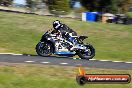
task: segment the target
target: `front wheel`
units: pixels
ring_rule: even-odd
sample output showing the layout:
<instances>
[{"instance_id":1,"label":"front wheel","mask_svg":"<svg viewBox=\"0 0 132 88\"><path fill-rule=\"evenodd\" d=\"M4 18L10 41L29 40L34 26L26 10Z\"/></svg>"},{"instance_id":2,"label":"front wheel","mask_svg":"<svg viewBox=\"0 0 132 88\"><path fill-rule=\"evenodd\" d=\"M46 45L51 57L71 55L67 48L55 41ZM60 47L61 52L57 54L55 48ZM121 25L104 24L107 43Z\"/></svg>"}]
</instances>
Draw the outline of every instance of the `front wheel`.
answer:
<instances>
[{"instance_id":1,"label":"front wheel","mask_svg":"<svg viewBox=\"0 0 132 88\"><path fill-rule=\"evenodd\" d=\"M78 56L82 59L88 59L86 60L92 59L95 55L95 50L93 46L91 45L84 45L86 46L86 50L82 50L78 51Z\"/></svg>"},{"instance_id":2,"label":"front wheel","mask_svg":"<svg viewBox=\"0 0 132 88\"><path fill-rule=\"evenodd\" d=\"M36 46L36 51L38 55L43 56L49 56L53 53L53 49L51 44L47 42L39 42Z\"/></svg>"}]
</instances>

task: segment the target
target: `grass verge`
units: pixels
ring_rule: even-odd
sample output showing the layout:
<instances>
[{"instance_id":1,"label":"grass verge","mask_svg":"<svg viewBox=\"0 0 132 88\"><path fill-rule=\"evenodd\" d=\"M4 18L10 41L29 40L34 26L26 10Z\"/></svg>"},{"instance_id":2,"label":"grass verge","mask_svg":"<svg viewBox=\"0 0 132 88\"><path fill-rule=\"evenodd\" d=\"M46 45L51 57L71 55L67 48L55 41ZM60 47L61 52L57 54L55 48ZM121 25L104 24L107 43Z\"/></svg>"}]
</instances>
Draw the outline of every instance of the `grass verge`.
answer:
<instances>
[{"instance_id":1,"label":"grass verge","mask_svg":"<svg viewBox=\"0 0 132 88\"><path fill-rule=\"evenodd\" d=\"M65 67L54 66L40 65L36 65L14 64L5 64L4 62L3 66L1 63L0 68L0 88L83 88L103 88L132 88L132 83L128 84L93 84L88 84L83 86L79 86L76 82L75 79L77 72L77 67ZM93 74L131 74L132 76L132 70L117 70L99 69L95 69L85 68L87 69L87 73L91 74L95 73Z\"/></svg>"},{"instance_id":2,"label":"grass verge","mask_svg":"<svg viewBox=\"0 0 132 88\"><path fill-rule=\"evenodd\" d=\"M132 17L132 12L128 12L127 14L131 19Z\"/></svg>"}]
</instances>

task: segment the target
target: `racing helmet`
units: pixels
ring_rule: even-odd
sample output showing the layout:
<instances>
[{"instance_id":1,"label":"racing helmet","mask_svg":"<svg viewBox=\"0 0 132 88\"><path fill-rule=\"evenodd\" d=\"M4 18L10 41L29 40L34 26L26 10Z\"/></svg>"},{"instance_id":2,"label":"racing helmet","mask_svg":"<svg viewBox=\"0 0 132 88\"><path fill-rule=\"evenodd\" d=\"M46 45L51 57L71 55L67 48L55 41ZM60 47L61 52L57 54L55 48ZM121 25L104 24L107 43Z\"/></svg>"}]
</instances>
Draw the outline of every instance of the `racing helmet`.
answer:
<instances>
[{"instance_id":1,"label":"racing helmet","mask_svg":"<svg viewBox=\"0 0 132 88\"><path fill-rule=\"evenodd\" d=\"M55 20L53 23L53 28L57 30L61 27L61 22L59 20Z\"/></svg>"}]
</instances>

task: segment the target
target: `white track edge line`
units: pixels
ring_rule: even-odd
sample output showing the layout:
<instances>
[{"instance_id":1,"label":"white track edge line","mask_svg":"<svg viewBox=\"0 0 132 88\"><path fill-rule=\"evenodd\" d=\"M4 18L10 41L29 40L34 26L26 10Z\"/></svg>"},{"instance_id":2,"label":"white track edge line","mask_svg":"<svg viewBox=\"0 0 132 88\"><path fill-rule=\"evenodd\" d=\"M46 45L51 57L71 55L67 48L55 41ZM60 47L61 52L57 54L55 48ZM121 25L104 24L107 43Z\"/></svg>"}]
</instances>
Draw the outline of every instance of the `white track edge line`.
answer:
<instances>
[{"instance_id":1,"label":"white track edge line","mask_svg":"<svg viewBox=\"0 0 132 88\"><path fill-rule=\"evenodd\" d=\"M49 62L42 62L40 63L47 64L51 62Z\"/></svg>"},{"instance_id":2,"label":"white track edge line","mask_svg":"<svg viewBox=\"0 0 132 88\"><path fill-rule=\"evenodd\" d=\"M2 55L9 55L7 54L12 55L22 55L24 54L20 54L10 53L0 53L0 55L4 54Z\"/></svg>"},{"instance_id":3,"label":"white track edge line","mask_svg":"<svg viewBox=\"0 0 132 88\"><path fill-rule=\"evenodd\" d=\"M5 55L4 54L6 55L7 54L15 54L13 53L0 53L1 54Z\"/></svg>"},{"instance_id":4,"label":"white track edge line","mask_svg":"<svg viewBox=\"0 0 132 88\"><path fill-rule=\"evenodd\" d=\"M114 62L124 62L122 61L111 61Z\"/></svg>"},{"instance_id":5,"label":"white track edge line","mask_svg":"<svg viewBox=\"0 0 132 88\"><path fill-rule=\"evenodd\" d=\"M69 64L67 63L59 63L63 65Z\"/></svg>"},{"instance_id":6,"label":"white track edge line","mask_svg":"<svg viewBox=\"0 0 132 88\"><path fill-rule=\"evenodd\" d=\"M24 62L31 63L36 61L26 61Z\"/></svg>"},{"instance_id":7,"label":"white track edge line","mask_svg":"<svg viewBox=\"0 0 132 88\"><path fill-rule=\"evenodd\" d=\"M127 63L132 63L132 62L124 62Z\"/></svg>"},{"instance_id":8,"label":"white track edge line","mask_svg":"<svg viewBox=\"0 0 132 88\"><path fill-rule=\"evenodd\" d=\"M111 61L109 60L98 60L101 61ZM113 62L113 61L112 60L112 62Z\"/></svg>"},{"instance_id":9,"label":"white track edge line","mask_svg":"<svg viewBox=\"0 0 132 88\"><path fill-rule=\"evenodd\" d=\"M19 55L17 56L22 55L24 54L22 54L10 54L13 55L17 55L15 56Z\"/></svg>"},{"instance_id":10,"label":"white track edge line","mask_svg":"<svg viewBox=\"0 0 132 88\"><path fill-rule=\"evenodd\" d=\"M90 59L90 61L95 60L97 59Z\"/></svg>"}]
</instances>

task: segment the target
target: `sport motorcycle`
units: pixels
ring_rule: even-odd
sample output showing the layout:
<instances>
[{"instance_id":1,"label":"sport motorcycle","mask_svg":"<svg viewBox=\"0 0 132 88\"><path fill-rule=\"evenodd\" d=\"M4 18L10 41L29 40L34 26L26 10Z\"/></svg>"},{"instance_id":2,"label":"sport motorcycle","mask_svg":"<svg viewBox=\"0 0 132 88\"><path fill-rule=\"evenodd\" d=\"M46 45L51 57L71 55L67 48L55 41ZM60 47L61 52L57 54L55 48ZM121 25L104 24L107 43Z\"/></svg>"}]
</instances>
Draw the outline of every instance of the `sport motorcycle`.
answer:
<instances>
[{"instance_id":1,"label":"sport motorcycle","mask_svg":"<svg viewBox=\"0 0 132 88\"><path fill-rule=\"evenodd\" d=\"M83 41L87 38L89 37L85 36L71 36L68 38L72 40L72 42L69 42L69 40L65 38L62 37L60 32L58 33L54 33L55 30L49 31L48 29L48 31L44 33L42 37L36 46L36 51L38 55L46 57L49 56L53 55L51 54L62 56L70 56L68 57L77 55L82 59L88 59L86 60L92 59L95 55L95 51L94 47L90 44L85 44Z\"/></svg>"}]
</instances>

